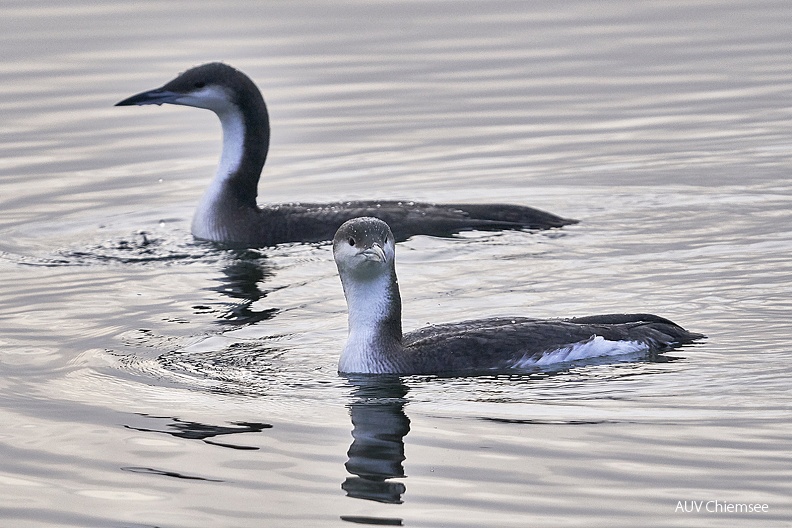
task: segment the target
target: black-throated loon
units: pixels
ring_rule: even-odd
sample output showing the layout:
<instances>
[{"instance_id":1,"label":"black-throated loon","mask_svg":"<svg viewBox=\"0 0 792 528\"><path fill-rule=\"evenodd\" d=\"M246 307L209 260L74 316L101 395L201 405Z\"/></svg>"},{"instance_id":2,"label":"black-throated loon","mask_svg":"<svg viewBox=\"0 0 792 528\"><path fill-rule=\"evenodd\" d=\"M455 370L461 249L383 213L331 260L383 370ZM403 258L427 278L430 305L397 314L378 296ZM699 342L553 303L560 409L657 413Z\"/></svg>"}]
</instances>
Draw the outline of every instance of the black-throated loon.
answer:
<instances>
[{"instance_id":1,"label":"black-throated loon","mask_svg":"<svg viewBox=\"0 0 792 528\"><path fill-rule=\"evenodd\" d=\"M214 179L202 198L193 218L192 232L195 237L226 244L251 247L273 246L280 243L330 241L341 223L353 217L373 216L383 219L391 225L398 241L417 234L449 236L464 230L547 229L577 222L529 207L505 204L439 204L391 201L356 201L321 204L295 203L258 206L256 202L258 183L269 149L270 127L266 105L260 91L247 75L224 63L208 63L188 70L158 89L143 92L118 102L116 106L158 104L166 103L208 109L219 116L223 132L223 145L221 157Z\"/></svg>"},{"instance_id":2,"label":"black-throated loon","mask_svg":"<svg viewBox=\"0 0 792 528\"><path fill-rule=\"evenodd\" d=\"M436 374L523 368L592 357L644 351L658 352L705 337L686 330L669 320L650 314L611 314L564 319L544 320L529 318L493 318L432 326L402 335L401 302L395 267L395 243L393 234L386 223L376 218L356 218L343 223L334 237L333 252L348 306L348 339L339 361L339 373L399 374Z\"/></svg>"}]
</instances>

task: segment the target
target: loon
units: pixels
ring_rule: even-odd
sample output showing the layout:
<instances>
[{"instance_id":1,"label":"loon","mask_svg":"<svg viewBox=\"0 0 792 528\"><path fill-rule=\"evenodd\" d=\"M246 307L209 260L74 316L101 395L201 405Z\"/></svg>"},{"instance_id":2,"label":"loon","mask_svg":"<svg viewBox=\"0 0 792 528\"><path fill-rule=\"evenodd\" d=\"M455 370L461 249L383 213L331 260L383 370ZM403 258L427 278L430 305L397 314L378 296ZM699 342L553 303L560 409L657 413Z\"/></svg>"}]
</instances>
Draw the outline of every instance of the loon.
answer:
<instances>
[{"instance_id":1,"label":"loon","mask_svg":"<svg viewBox=\"0 0 792 528\"><path fill-rule=\"evenodd\" d=\"M212 110L220 118L223 134L223 149L214 179L204 194L194 215L191 231L196 238L242 247L264 247L290 242L313 242L330 241L338 227L351 217L374 216L387 221L400 241L417 234L451 236L464 230L546 229L559 227L578 222L529 207L507 204L441 204L393 201L354 201L322 204L310 203L273 204L259 207L256 202L259 179L269 150L270 128L267 108L259 89L247 75L224 63L214 62L191 68L159 88L137 94L118 102L115 106L176 104Z\"/></svg>"},{"instance_id":2,"label":"loon","mask_svg":"<svg viewBox=\"0 0 792 528\"><path fill-rule=\"evenodd\" d=\"M652 314L612 314L549 320L520 317L501 317L430 326L407 334L402 333L400 296L395 267L395 242L393 233L385 222L375 218L357 218L345 222L338 230L333 241L333 253L348 306L348 339L339 359L339 373L382 374L452 374L526 368L590 357L638 352L660 352L705 337L688 331L667 319Z\"/></svg>"}]
</instances>

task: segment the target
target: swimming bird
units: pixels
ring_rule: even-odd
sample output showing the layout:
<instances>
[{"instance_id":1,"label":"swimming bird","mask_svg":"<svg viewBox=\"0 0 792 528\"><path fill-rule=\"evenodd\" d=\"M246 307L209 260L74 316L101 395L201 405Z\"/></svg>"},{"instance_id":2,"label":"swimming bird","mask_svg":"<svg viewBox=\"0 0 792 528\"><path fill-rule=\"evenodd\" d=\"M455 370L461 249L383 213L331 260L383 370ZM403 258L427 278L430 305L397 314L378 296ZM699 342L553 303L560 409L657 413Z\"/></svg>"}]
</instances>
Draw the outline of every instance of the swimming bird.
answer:
<instances>
[{"instance_id":1,"label":"swimming bird","mask_svg":"<svg viewBox=\"0 0 792 528\"><path fill-rule=\"evenodd\" d=\"M558 227L578 222L529 207L506 204L438 204L407 201L357 201L330 203L293 203L258 206L256 201L259 180L268 152L270 136L270 123L264 99L254 82L242 72L226 64L214 62L189 69L161 87L140 93L118 102L115 106L176 104L212 110L220 119L223 135L223 149L214 179L205 192L194 215L191 230L195 237L229 245L247 247L273 246L280 243L330 241L338 227L347 219L363 216L380 217L391 225L398 240L404 240L415 234L449 236L464 230L542 229Z\"/></svg>"},{"instance_id":2,"label":"swimming bird","mask_svg":"<svg viewBox=\"0 0 792 528\"><path fill-rule=\"evenodd\" d=\"M388 225L377 218L357 218L345 222L338 230L333 241L333 253L348 306L348 339L339 359L339 373L401 374L433 374L474 372L523 368L590 357L643 351L659 352L700 339L703 335L690 332L667 319L652 314L613 314L546 320L522 317L500 317L430 326L407 334L402 334L401 301L395 267L395 238Z\"/></svg>"}]
</instances>

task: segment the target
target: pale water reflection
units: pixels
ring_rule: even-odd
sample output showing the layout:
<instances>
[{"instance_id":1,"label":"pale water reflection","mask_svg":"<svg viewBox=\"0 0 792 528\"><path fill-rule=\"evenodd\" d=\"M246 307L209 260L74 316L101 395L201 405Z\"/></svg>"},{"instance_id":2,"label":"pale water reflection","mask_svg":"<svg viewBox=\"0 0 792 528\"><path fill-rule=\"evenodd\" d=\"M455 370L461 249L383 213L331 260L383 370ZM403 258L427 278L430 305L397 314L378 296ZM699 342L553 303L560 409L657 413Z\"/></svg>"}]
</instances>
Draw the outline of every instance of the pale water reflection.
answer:
<instances>
[{"instance_id":1,"label":"pale water reflection","mask_svg":"<svg viewBox=\"0 0 792 528\"><path fill-rule=\"evenodd\" d=\"M406 526L788 526L792 513L790 474L792 211L791 8L787 1L685 2L330 2L149 4L88 2L7 4L0 19L0 137L0 490L0 524L18 526L132 527L401 525ZM364 380L339 377L335 369L346 330L345 305L329 246L298 244L240 252L194 241L188 232L191 215L213 172L220 149L220 129L212 114L181 108L114 108L115 101L209 60L224 60L248 73L262 89L272 117L273 143L259 193L263 202L381 199L518 203L580 220L580 224L546 232L466 233L454 238L413 237L397 247L406 331L433 323L501 315L557 317L624 311L659 313L709 337L706 342L652 358L636 355L505 375ZM677 512L679 500L768 504L767 512L750 514Z\"/></svg>"}]
</instances>

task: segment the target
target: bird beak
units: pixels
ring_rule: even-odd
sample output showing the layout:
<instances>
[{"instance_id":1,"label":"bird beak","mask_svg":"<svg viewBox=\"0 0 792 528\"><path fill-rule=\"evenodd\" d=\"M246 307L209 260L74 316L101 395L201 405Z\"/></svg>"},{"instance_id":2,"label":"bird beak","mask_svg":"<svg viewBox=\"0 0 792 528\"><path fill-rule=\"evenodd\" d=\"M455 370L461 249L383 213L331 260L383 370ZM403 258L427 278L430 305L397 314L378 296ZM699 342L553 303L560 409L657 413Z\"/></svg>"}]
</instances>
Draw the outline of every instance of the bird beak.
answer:
<instances>
[{"instance_id":1,"label":"bird beak","mask_svg":"<svg viewBox=\"0 0 792 528\"><path fill-rule=\"evenodd\" d=\"M177 100L184 94L161 89L155 89L134 95L115 104L115 106L145 105L152 104L160 105L166 103L177 104Z\"/></svg>"},{"instance_id":2,"label":"bird beak","mask_svg":"<svg viewBox=\"0 0 792 528\"><path fill-rule=\"evenodd\" d=\"M385 254L383 249L379 244L374 244L373 246L362 251L360 253L364 258L364 259L368 261L385 262Z\"/></svg>"}]
</instances>

